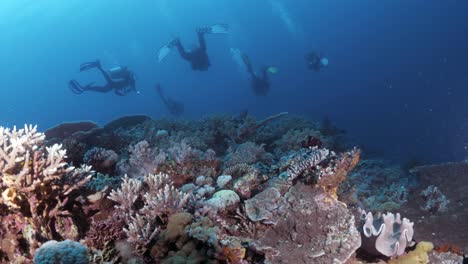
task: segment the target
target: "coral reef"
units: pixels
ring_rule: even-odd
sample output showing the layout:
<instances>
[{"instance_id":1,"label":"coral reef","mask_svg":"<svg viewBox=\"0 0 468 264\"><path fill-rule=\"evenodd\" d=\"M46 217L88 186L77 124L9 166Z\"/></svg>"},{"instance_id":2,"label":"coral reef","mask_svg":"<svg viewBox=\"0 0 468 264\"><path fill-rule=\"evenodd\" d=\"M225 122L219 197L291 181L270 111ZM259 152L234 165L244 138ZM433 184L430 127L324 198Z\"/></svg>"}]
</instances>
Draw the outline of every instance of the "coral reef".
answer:
<instances>
[{"instance_id":1,"label":"coral reef","mask_svg":"<svg viewBox=\"0 0 468 264\"><path fill-rule=\"evenodd\" d=\"M466 163L443 164L439 166L419 167L409 174L380 160L360 160L362 151L347 147L342 140L345 133L326 120L319 124L281 113L259 121L246 114L238 116L212 116L197 120L153 120L145 116L126 116L101 127L89 122L65 124L48 131L49 138L32 126L19 129L0 128L0 263L30 263L34 260L53 263L53 249L62 244L76 249L90 263L310 263L425 263L428 259L436 263L458 263L466 247L463 232L466 223L463 188ZM429 252L422 242L414 251L409 251L415 237L416 241L427 240L433 242L437 250ZM458 180L458 184L445 179L446 174ZM359 207L373 213L357 212Z\"/></svg>"}]
</instances>

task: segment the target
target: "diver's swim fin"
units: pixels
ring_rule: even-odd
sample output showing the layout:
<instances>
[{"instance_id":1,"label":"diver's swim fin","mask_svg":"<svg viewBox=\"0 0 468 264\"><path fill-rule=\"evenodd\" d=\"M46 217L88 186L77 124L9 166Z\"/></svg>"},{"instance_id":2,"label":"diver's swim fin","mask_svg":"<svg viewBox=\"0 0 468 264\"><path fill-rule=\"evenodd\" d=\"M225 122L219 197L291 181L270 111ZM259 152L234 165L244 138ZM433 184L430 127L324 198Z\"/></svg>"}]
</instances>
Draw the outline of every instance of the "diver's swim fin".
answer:
<instances>
[{"instance_id":1,"label":"diver's swim fin","mask_svg":"<svg viewBox=\"0 0 468 264\"><path fill-rule=\"evenodd\" d=\"M207 32L205 33L214 34L225 34L229 33L229 25L227 24L215 24L208 27L207 28Z\"/></svg>"},{"instance_id":2,"label":"diver's swim fin","mask_svg":"<svg viewBox=\"0 0 468 264\"><path fill-rule=\"evenodd\" d=\"M69 87L72 92L76 94L82 94L84 90L83 89L80 85L76 80L73 80L69 81Z\"/></svg>"},{"instance_id":3,"label":"diver's swim fin","mask_svg":"<svg viewBox=\"0 0 468 264\"><path fill-rule=\"evenodd\" d=\"M279 69L277 67L273 66L270 66L265 69L271 74L275 74L278 73Z\"/></svg>"},{"instance_id":4,"label":"diver's swim fin","mask_svg":"<svg viewBox=\"0 0 468 264\"><path fill-rule=\"evenodd\" d=\"M158 57L158 62L161 63L170 53L172 49L176 44L177 39L174 39L169 42L169 43L165 45L160 48L157 55Z\"/></svg>"},{"instance_id":5,"label":"diver's swim fin","mask_svg":"<svg viewBox=\"0 0 468 264\"><path fill-rule=\"evenodd\" d=\"M97 60L96 61L84 63L80 65L80 72L94 68L99 67L100 67L100 62L101 61Z\"/></svg>"}]
</instances>

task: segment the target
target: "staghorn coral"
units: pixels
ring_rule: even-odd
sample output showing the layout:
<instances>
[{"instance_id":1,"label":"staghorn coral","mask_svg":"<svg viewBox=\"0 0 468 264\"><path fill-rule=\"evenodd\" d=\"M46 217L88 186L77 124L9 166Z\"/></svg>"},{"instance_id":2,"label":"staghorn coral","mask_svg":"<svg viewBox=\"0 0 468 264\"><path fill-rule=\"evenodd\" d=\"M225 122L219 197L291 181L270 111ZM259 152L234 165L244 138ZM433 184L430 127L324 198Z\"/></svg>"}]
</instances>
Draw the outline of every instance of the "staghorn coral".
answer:
<instances>
[{"instance_id":1,"label":"staghorn coral","mask_svg":"<svg viewBox=\"0 0 468 264\"><path fill-rule=\"evenodd\" d=\"M371 212L367 213L363 210L360 210L361 218L364 223L362 228L363 240L363 248L368 252L376 255L381 254L388 257L393 257L401 255L405 252L406 246L411 245L414 232L413 227L414 223L405 218L401 219L399 212L395 215L391 213L383 214L378 214L375 218Z\"/></svg>"},{"instance_id":2,"label":"staghorn coral","mask_svg":"<svg viewBox=\"0 0 468 264\"><path fill-rule=\"evenodd\" d=\"M108 198L118 203L115 207L118 213L123 215L128 226L124 231L128 238L127 240L134 245L135 251L142 255L148 250L148 246L160 231L167 223L168 219L171 215L182 211L188 201L189 195L180 192L174 186L168 175L162 174L154 175L150 174L144 177L142 181L125 177L120 189L111 192Z\"/></svg>"},{"instance_id":3,"label":"staghorn coral","mask_svg":"<svg viewBox=\"0 0 468 264\"><path fill-rule=\"evenodd\" d=\"M18 258L20 253L28 257L32 256L39 245L46 240L70 238L76 239L82 231L80 224L84 215L83 206L87 199L80 198L84 186L91 176L90 167L84 167L76 169L65 162L66 152L61 145L56 144L49 147L44 147L45 134L37 132L36 127L26 125L24 129L11 129L0 127L0 191L2 195L0 202L5 208L2 215L9 215L11 220L10 224L17 227L16 231L3 225L3 228L7 234L16 235L16 241L9 241L13 244L22 245L15 249L13 255ZM9 253L10 259L13 253Z\"/></svg>"}]
</instances>

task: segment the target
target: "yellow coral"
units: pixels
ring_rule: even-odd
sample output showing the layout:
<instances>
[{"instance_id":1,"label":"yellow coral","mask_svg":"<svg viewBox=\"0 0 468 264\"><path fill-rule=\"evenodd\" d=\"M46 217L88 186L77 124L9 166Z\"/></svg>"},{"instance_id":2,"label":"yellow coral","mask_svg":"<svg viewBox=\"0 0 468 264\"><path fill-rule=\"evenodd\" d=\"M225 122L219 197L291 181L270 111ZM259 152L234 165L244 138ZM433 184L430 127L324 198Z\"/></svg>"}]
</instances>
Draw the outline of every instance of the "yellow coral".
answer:
<instances>
[{"instance_id":1,"label":"yellow coral","mask_svg":"<svg viewBox=\"0 0 468 264\"><path fill-rule=\"evenodd\" d=\"M427 253L433 250L434 247L432 243L422 241L417 244L416 249L403 256L398 257L397 259L391 260L390 259L389 264L425 264L429 263L429 258Z\"/></svg>"}]
</instances>

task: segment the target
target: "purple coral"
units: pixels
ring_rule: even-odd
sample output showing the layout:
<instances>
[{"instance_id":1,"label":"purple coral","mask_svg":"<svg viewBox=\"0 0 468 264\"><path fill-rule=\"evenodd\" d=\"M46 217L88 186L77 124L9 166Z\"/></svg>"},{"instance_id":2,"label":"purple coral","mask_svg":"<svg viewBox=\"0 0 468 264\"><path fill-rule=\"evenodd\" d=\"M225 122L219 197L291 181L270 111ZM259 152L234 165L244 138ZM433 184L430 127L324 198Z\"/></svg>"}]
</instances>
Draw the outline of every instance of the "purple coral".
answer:
<instances>
[{"instance_id":1,"label":"purple coral","mask_svg":"<svg viewBox=\"0 0 468 264\"><path fill-rule=\"evenodd\" d=\"M162 174L153 175L151 174L144 177L142 181L125 177L120 189L112 191L108 198L118 203L116 207L118 213L122 214L126 220L128 227L123 230L128 238L127 240L135 246L135 251L140 254L146 252L148 245L156 236L160 231L161 223L166 223L168 218L173 214L183 211L188 201L189 195L181 192L173 186L173 184L168 175ZM137 205L138 201L142 205Z\"/></svg>"}]
</instances>

